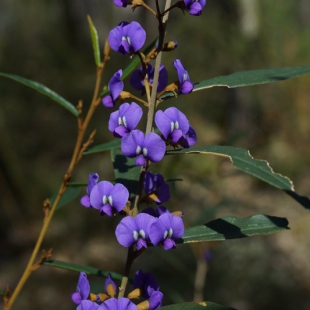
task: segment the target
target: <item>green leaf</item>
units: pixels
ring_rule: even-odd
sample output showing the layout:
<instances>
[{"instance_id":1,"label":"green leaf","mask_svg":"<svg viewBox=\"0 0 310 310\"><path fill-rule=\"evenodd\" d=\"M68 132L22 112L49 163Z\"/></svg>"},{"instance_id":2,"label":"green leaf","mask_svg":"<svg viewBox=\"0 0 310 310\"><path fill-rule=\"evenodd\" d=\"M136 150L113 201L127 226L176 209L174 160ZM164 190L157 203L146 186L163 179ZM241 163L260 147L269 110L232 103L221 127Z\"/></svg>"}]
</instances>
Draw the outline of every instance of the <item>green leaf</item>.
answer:
<instances>
[{"instance_id":1,"label":"green leaf","mask_svg":"<svg viewBox=\"0 0 310 310\"><path fill-rule=\"evenodd\" d=\"M89 26L92 42L93 49L94 53L95 62L96 66L99 66L101 62L100 57L100 50L99 45L98 34L96 29L89 15L87 15L87 18Z\"/></svg>"},{"instance_id":2,"label":"green leaf","mask_svg":"<svg viewBox=\"0 0 310 310\"><path fill-rule=\"evenodd\" d=\"M189 154L193 154L214 155L229 158L235 167L268 183L273 186L278 188L282 190L294 190L292 182L288 178L281 175L273 172L267 161L254 159L250 154L248 150L242 148L227 146L210 145L202 147L195 147L184 149L172 150L167 152L166 155Z\"/></svg>"},{"instance_id":3,"label":"green leaf","mask_svg":"<svg viewBox=\"0 0 310 310\"><path fill-rule=\"evenodd\" d=\"M78 272L85 272L86 274L99 276L100 277L107 277L109 273L110 274L114 280L122 280L123 276L117 273L106 271L101 270L93 267L65 262L56 260L44 260L43 265L59 268Z\"/></svg>"},{"instance_id":4,"label":"green leaf","mask_svg":"<svg viewBox=\"0 0 310 310\"><path fill-rule=\"evenodd\" d=\"M299 67L290 67L271 69L266 69L245 71L237 72L229 75L216 77L200 82L196 84L193 91L197 91L212 87L221 86L232 88L248 86L256 85L275 82L282 81L288 79L295 78L310 72L310 66L301 66Z\"/></svg>"},{"instance_id":5,"label":"green leaf","mask_svg":"<svg viewBox=\"0 0 310 310\"><path fill-rule=\"evenodd\" d=\"M128 190L130 194L130 198L136 195L138 186L141 169L141 166L134 166L135 160L134 158L129 158L124 155L121 151L117 149L113 149L111 152L112 162L113 160L114 171L117 183L123 184Z\"/></svg>"},{"instance_id":6,"label":"green leaf","mask_svg":"<svg viewBox=\"0 0 310 310\"><path fill-rule=\"evenodd\" d=\"M161 310L205 310L203 309L210 310L235 310L237 309L225 306L224 306L207 301L205 301L200 303L192 302L188 302L175 304L166 306L159 308Z\"/></svg>"},{"instance_id":7,"label":"green leaf","mask_svg":"<svg viewBox=\"0 0 310 310\"><path fill-rule=\"evenodd\" d=\"M98 145L93 147L89 149L85 152L84 151L83 155L87 155L101 152L105 151L109 151L113 149L120 148L121 142L120 138L115 140L109 141L109 142Z\"/></svg>"},{"instance_id":8,"label":"green leaf","mask_svg":"<svg viewBox=\"0 0 310 310\"><path fill-rule=\"evenodd\" d=\"M69 186L64 193L61 198L59 203L57 207L57 211L59 209L76 198L79 195L80 191L80 187L76 186ZM57 194L55 194L50 198L51 204L52 206L57 196Z\"/></svg>"},{"instance_id":9,"label":"green leaf","mask_svg":"<svg viewBox=\"0 0 310 310\"><path fill-rule=\"evenodd\" d=\"M1 290L0 289L0 294L1 296L5 296L5 291Z\"/></svg>"},{"instance_id":10,"label":"green leaf","mask_svg":"<svg viewBox=\"0 0 310 310\"><path fill-rule=\"evenodd\" d=\"M0 73L0 76L8 78L13 80L33 89L42 94L48 97L62 106L69 111L75 116L77 117L78 115L78 110L68 101L59 95L55 92L43 85L34 81L15 75L12 74Z\"/></svg>"},{"instance_id":11,"label":"green leaf","mask_svg":"<svg viewBox=\"0 0 310 310\"><path fill-rule=\"evenodd\" d=\"M257 214L246 218L228 217L221 218L213 220L203 225L197 226L186 229L182 238L178 243L188 243L210 241L223 241L229 239L243 238L255 235L266 235L276 233L276 232L289 229L287 219L272 216Z\"/></svg>"}]
</instances>

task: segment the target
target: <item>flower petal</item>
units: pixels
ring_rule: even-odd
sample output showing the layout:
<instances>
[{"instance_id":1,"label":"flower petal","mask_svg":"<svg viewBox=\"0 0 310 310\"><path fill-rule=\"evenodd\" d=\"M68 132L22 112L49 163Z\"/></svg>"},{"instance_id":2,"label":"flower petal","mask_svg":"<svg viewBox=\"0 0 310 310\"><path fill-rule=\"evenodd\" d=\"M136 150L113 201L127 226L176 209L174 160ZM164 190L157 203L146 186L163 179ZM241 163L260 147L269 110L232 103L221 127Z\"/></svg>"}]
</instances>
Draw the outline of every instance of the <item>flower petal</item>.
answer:
<instances>
[{"instance_id":1,"label":"flower petal","mask_svg":"<svg viewBox=\"0 0 310 310\"><path fill-rule=\"evenodd\" d=\"M127 189L123 184L117 183L116 183L113 188L110 194L112 196L113 202L112 206L119 212L125 207L129 197L129 193Z\"/></svg>"},{"instance_id":2,"label":"flower petal","mask_svg":"<svg viewBox=\"0 0 310 310\"><path fill-rule=\"evenodd\" d=\"M160 136L155 133L151 132L146 136L144 141L143 148L147 149L147 155L146 157L153 162L159 162L164 156L166 150L166 146L164 141L162 140Z\"/></svg>"},{"instance_id":3,"label":"flower petal","mask_svg":"<svg viewBox=\"0 0 310 310\"><path fill-rule=\"evenodd\" d=\"M123 218L117 226L115 232L116 237L118 241L121 245L125 247L129 247L135 244L136 241L134 237L133 232L138 230L134 217L128 216L124 218Z\"/></svg>"}]
</instances>

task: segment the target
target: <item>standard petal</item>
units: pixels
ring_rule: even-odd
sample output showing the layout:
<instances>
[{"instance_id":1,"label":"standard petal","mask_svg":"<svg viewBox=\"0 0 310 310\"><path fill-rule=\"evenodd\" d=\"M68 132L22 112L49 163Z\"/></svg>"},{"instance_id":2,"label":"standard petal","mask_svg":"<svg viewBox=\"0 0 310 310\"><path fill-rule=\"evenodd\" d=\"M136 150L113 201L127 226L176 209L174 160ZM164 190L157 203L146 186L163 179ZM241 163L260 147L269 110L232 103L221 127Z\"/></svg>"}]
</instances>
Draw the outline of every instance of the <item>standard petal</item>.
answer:
<instances>
[{"instance_id":1,"label":"standard petal","mask_svg":"<svg viewBox=\"0 0 310 310\"><path fill-rule=\"evenodd\" d=\"M125 22L121 23L116 27L110 31L108 38L108 41L111 48L112 49L115 51L118 51L119 47L120 46L123 34L123 29L122 24Z\"/></svg>"},{"instance_id":2,"label":"standard petal","mask_svg":"<svg viewBox=\"0 0 310 310\"><path fill-rule=\"evenodd\" d=\"M141 229L143 231L145 236L144 239L149 240L149 229L151 225L154 221L156 221L155 217L152 216L146 213L140 213L135 217L136 224L139 230L140 233Z\"/></svg>"},{"instance_id":3,"label":"standard petal","mask_svg":"<svg viewBox=\"0 0 310 310\"><path fill-rule=\"evenodd\" d=\"M127 125L128 130L131 131L135 129L135 128L138 124L143 114L142 108L137 104L134 102L132 102L130 106L124 115Z\"/></svg>"},{"instance_id":4,"label":"standard petal","mask_svg":"<svg viewBox=\"0 0 310 310\"><path fill-rule=\"evenodd\" d=\"M103 196L105 195L109 195L111 190L113 189L113 185L109 182L105 181L102 181L95 185L91 192L90 197L90 202L91 206L97 209L101 209L104 203L103 202Z\"/></svg>"},{"instance_id":5,"label":"standard petal","mask_svg":"<svg viewBox=\"0 0 310 310\"><path fill-rule=\"evenodd\" d=\"M119 212L125 207L129 197L129 193L126 187L123 185L119 183L116 183L113 188L110 194L112 197L113 202L112 205L115 209Z\"/></svg>"},{"instance_id":6,"label":"standard petal","mask_svg":"<svg viewBox=\"0 0 310 310\"><path fill-rule=\"evenodd\" d=\"M146 32L138 22L132 21L134 22L131 22L129 27L128 28L128 36L129 36L131 41L130 43L134 52L138 51L144 44L146 39Z\"/></svg>"},{"instance_id":7,"label":"standard petal","mask_svg":"<svg viewBox=\"0 0 310 310\"><path fill-rule=\"evenodd\" d=\"M116 112L111 113L108 124L108 127L109 131L113 133L118 126L119 126L118 121L119 115L119 111L114 111Z\"/></svg>"},{"instance_id":8,"label":"standard petal","mask_svg":"<svg viewBox=\"0 0 310 310\"><path fill-rule=\"evenodd\" d=\"M171 132L171 121L169 117L161 110L160 110L156 112L155 117L155 123L160 132L162 133L165 138L166 139L167 139Z\"/></svg>"},{"instance_id":9,"label":"standard petal","mask_svg":"<svg viewBox=\"0 0 310 310\"><path fill-rule=\"evenodd\" d=\"M182 218L171 214L172 213L165 213L161 215L158 220L165 226L168 231L171 228L173 230L172 239L178 239L182 237L184 233L184 226Z\"/></svg>"},{"instance_id":10,"label":"standard petal","mask_svg":"<svg viewBox=\"0 0 310 310\"><path fill-rule=\"evenodd\" d=\"M118 299L114 298L110 298L106 300L98 307L98 310L121 310L118 306ZM124 310L126 310L125 307ZM135 310L137 310L136 308Z\"/></svg>"},{"instance_id":11,"label":"standard petal","mask_svg":"<svg viewBox=\"0 0 310 310\"><path fill-rule=\"evenodd\" d=\"M97 310L99 306L98 304L89 300L83 300L76 309L77 310Z\"/></svg>"},{"instance_id":12,"label":"standard petal","mask_svg":"<svg viewBox=\"0 0 310 310\"><path fill-rule=\"evenodd\" d=\"M115 232L116 237L118 241L122 246L127 247L132 246L136 241L133 232L138 230L134 217L128 216L124 218L123 218L117 226Z\"/></svg>"},{"instance_id":13,"label":"standard petal","mask_svg":"<svg viewBox=\"0 0 310 310\"><path fill-rule=\"evenodd\" d=\"M157 219L153 222L150 227L149 234L150 239L154 246L157 246L164 238L164 234L166 230L165 226Z\"/></svg>"},{"instance_id":14,"label":"standard petal","mask_svg":"<svg viewBox=\"0 0 310 310\"><path fill-rule=\"evenodd\" d=\"M124 84L122 80L121 81L122 71L121 69L115 73L109 82L108 86L112 97L113 101L115 101L123 90L124 88Z\"/></svg>"},{"instance_id":15,"label":"standard petal","mask_svg":"<svg viewBox=\"0 0 310 310\"><path fill-rule=\"evenodd\" d=\"M164 111L165 115L172 121L175 123L176 122L178 123L179 127L179 128L183 133L184 134L188 132L189 128L189 122L187 118L184 113L181 112L181 111L174 107L170 107Z\"/></svg>"},{"instance_id":16,"label":"standard petal","mask_svg":"<svg viewBox=\"0 0 310 310\"><path fill-rule=\"evenodd\" d=\"M137 149L139 146L142 147L144 140L144 133L138 130L134 130L129 134L125 135L122 139L121 144L121 149L124 155L132 158L137 156Z\"/></svg>"},{"instance_id":17,"label":"standard petal","mask_svg":"<svg viewBox=\"0 0 310 310\"><path fill-rule=\"evenodd\" d=\"M164 156L166 150L166 146L164 141L162 140L160 136L155 133L151 132L146 137L144 141L143 148L144 149L142 150L147 149L147 155L146 157L153 162L159 162Z\"/></svg>"}]
</instances>

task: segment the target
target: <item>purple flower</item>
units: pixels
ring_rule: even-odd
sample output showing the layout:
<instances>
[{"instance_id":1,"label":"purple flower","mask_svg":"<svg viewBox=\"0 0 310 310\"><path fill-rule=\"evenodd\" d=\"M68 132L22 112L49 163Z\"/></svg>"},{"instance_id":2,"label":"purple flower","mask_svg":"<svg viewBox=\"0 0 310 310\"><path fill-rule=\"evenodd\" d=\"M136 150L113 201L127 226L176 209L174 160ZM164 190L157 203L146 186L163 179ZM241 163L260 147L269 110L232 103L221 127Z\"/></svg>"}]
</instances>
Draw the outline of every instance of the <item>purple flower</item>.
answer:
<instances>
[{"instance_id":1,"label":"purple flower","mask_svg":"<svg viewBox=\"0 0 310 310\"><path fill-rule=\"evenodd\" d=\"M113 50L118 52L124 55L129 54L136 52L144 45L146 38L146 32L139 23L134 21L130 23L123 21L118 26L111 30L109 34L108 39L110 46Z\"/></svg>"},{"instance_id":2,"label":"purple flower","mask_svg":"<svg viewBox=\"0 0 310 310\"><path fill-rule=\"evenodd\" d=\"M206 0L184 0L185 5L191 15L193 15L197 16L201 15L203 7L206 5Z\"/></svg>"},{"instance_id":3,"label":"purple flower","mask_svg":"<svg viewBox=\"0 0 310 310\"><path fill-rule=\"evenodd\" d=\"M127 298L122 298L118 299L114 298L110 298L102 303L98 308L98 310L137 310L137 306Z\"/></svg>"},{"instance_id":4,"label":"purple flower","mask_svg":"<svg viewBox=\"0 0 310 310\"><path fill-rule=\"evenodd\" d=\"M154 276L150 273L145 273L144 274L142 270L140 270L136 272L134 280L134 288L139 290L141 292L140 295L144 298L148 299L154 291L158 291L159 290L159 286Z\"/></svg>"},{"instance_id":5,"label":"purple flower","mask_svg":"<svg viewBox=\"0 0 310 310\"><path fill-rule=\"evenodd\" d=\"M133 72L130 78L130 83L133 88L140 91L145 92L144 76L143 67L139 67L141 68L138 70L133 71ZM164 90L168 83L168 73L164 66L160 64L159 75L158 84L157 88L157 92L162 92L160 91ZM147 66L147 70L148 80L151 85L153 84L154 75L155 69L149 63Z\"/></svg>"},{"instance_id":6,"label":"purple flower","mask_svg":"<svg viewBox=\"0 0 310 310\"><path fill-rule=\"evenodd\" d=\"M156 246L162 242L164 250L168 250L176 247L175 240L179 239L183 236L184 232L184 226L183 222L181 218L170 213L163 213L157 220L157 221L151 224L149 235L152 243Z\"/></svg>"},{"instance_id":7,"label":"purple flower","mask_svg":"<svg viewBox=\"0 0 310 310\"><path fill-rule=\"evenodd\" d=\"M127 5L128 5L133 1L131 0L114 0L114 4L119 7L127 7Z\"/></svg>"},{"instance_id":8,"label":"purple flower","mask_svg":"<svg viewBox=\"0 0 310 310\"><path fill-rule=\"evenodd\" d=\"M151 207L146 208L141 211L142 213L146 213L156 218L161 217L159 216L165 213L170 213L168 209L167 208L163 206L160 206L155 209L154 209Z\"/></svg>"},{"instance_id":9,"label":"purple flower","mask_svg":"<svg viewBox=\"0 0 310 310\"><path fill-rule=\"evenodd\" d=\"M122 104L119 109L119 110L112 113L111 113L108 126L109 130L112 132L115 137L119 137L120 138L124 136L126 134L134 129L135 129L141 118L143 113L141 107L134 102L130 103L132 104L126 103Z\"/></svg>"},{"instance_id":10,"label":"purple flower","mask_svg":"<svg viewBox=\"0 0 310 310\"><path fill-rule=\"evenodd\" d=\"M90 195L90 202L92 207L100 210L100 215L106 214L111 217L113 214L113 210L119 212L125 207L128 200L129 194L128 190L123 184L117 183L114 185L107 181L102 181L94 186Z\"/></svg>"},{"instance_id":11,"label":"purple flower","mask_svg":"<svg viewBox=\"0 0 310 310\"><path fill-rule=\"evenodd\" d=\"M147 248L147 242L150 242L149 237L149 230L150 226L155 220L155 218L148 214L140 213L135 218L128 216L122 219L116 228L115 234L118 241L121 245L125 247L129 247L136 244L137 250L140 250L142 247Z\"/></svg>"},{"instance_id":12,"label":"purple flower","mask_svg":"<svg viewBox=\"0 0 310 310\"><path fill-rule=\"evenodd\" d=\"M149 300L148 298L149 305L149 309L147 310L152 310L160 308L162 305L163 296L164 296L162 292L158 291L153 291L151 294Z\"/></svg>"},{"instance_id":13,"label":"purple flower","mask_svg":"<svg viewBox=\"0 0 310 310\"><path fill-rule=\"evenodd\" d=\"M134 130L129 134L125 135L122 139L121 144L121 149L124 155L131 158L137 157L135 161L135 165L145 166L146 160L150 160L152 162L159 162L163 157L165 153L166 148L165 143L160 137L160 136L152 132L145 137L143 133L139 130Z\"/></svg>"},{"instance_id":14,"label":"purple flower","mask_svg":"<svg viewBox=\"0 0 310 310\"><path fill-rule=\"evenodd\" d=\"M107 279L106 277L105 286L105 290L110 297L114 297L116 295L117 289L116 285L112 278L110 274L109 273Z\"/></svg>"},{"instance_id":15,"label":"purple flower","mask_svg":"<svg viewBox=\"0 0 310 310\"><path fill-rule=\"evenodd\" d=\"M195 144L196 140L193 138L196 138L195 132L190 125L188 120L184 114L175 107L171 107L163 111L160 110L156 112L155 118L155 122L158 128L166 140L168 144L175 146L179 144L185 147L189 147L191 145Z\"/></svg>"},{"instance_id":16,"label":"purple flower","mask_svg":"<svg viewBox=\"0 0 310 310\"><path fill-rule=\"evenodd\" d=\"M113 108L115 104L115 102L118 97L123 90L124 88L124 84L122 80L121 81L122 74L122 70L120 69L113 75L108 84L108 86L110 94L103 97L102 102L105 107L109 108Z\"/></svg>"},{"instance_id":17,"label":"purple flower","mask_svg":"<svg viewBox=\"0 0 310 310\"><path fill-rule=\"evenodd\" d=\"M165 182L163 176L160 174L153 174L152 172L148 171L147 171L145 175L144 181L143 184L143 188L147 196L147 200L155 201L158 204L164 203L170 199L169 185Z\"/></svg>"},{"instance_id":18,"label":"purple flower","mask_svg":"<svg viewBox=\"0 0 310 310\"><path fill-rule=\"evenodd\" d=\"M87 278L87 275L83 272L81 272L79 277L78 282L76 289L76 292L72 293L71 298L74 303L79 304L84 300L88 300L87 299L90 293L90 287L89 282Z\"/></svg>"},{"instance_id":19,"label":"purple flower","mask_svg":"<svg viewBox=\"0 0 310 310\"><path fill-rule=\"evenodd\" d=\"M193 127L190 125L188 132L179 140L179 144L185 148L188 148L192 146L197 143L197 138L196 133Z\"/></svg>"},{"instance_id":20,"label":"purple flower","mask_svg":"<svg viewBox=\"0 0 310 310\"><path fill-rule=\"evenodd\" d=\"M179 86L178 90L183 94L188 94L193 91L194 85L190 80L190 78L187 71L186 71L181 62L179 59L175 59L177 60L174 60L174 66L177 71L179 82L180 85Z\"/></svg>"},{"instance_id":21,"label":"purple flower","mask_svg":"<svg viewBox=\"0 0 310 310\"><path fill-rule=\"evenodd\" d=\"M98 304L89 300L83 300L76 309L77 310L97 310L99 306Z\"/></svg>"},{"instance_id":22,"label":"purple flower","mask_svg":"<svg viewBox=\"0 0 310 310\"><path fill-rule=\"evenodd\" d=\"M81 204L87 208L90 208L91 206L89 197L92 190L94 186L98 183L99 179L99 175L96 173L90 173L87 187L87 195L83 196L80 201Z\"/></svg>"}]
</instances>

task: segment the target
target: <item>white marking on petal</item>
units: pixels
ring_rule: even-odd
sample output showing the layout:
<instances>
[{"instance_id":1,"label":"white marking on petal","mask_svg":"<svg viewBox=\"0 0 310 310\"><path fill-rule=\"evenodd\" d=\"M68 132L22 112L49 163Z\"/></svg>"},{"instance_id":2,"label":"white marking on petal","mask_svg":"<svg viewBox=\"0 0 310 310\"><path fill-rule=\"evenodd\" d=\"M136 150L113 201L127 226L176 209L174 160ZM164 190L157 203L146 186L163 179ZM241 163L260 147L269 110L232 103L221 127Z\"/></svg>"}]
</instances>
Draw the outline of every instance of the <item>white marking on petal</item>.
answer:
<instances>
[{"instance_id":1,"label":"white marking on petal","mask_svg":"<svg viewBox=\"0 0 310 310\"><path fill-rule=\"evenodd\" d=\"M139 235L137 231L133 231L133 237L135 241L137 241L139 236Z\"/></svg>"},{"instance_id":2,"label":"white marking on petal","mask_svg":"<svg viewBox=\"0 0 310 310\"><path fill-rule=\"evenodd\" d=\"M188 76L188 75L189 74L185 73L183 75L183 84L186 80L187 82Z\"/></svg>"},{"instance_id":3,"label":"white marking on petal","mask_svg":"<svg viewBox=\"0 0 310 310\"><path fill-rule=\"evenodd\" d=\"M119 115L118 120L118 125L122 125L122 119Z\"/></svg>"},{"instance_id":4,"label":"white marking on petal","mask_svg":"<svg viewBox=\"0 0 310 310\"><path fill-rule=\"evenodd\" d=\"M103 204L106 205L107 203L107 198L105 194L102 199Z\"/></svg>"},{"instance_id":5,"label":"white marking on petal","mask_svg":"<svg viewBox=\"0 0 310 310\"><path fill-rule=\"evenodd\" d=\"M141 151L141 147L139 146L137 146L136 151L136 155L140 155Z\"/></svg>"},{"instance_id":6,"label":"white marking on petal","mask_svg":"<svg viewBox=\"0 0 310 310\"><path fill-rule=\"evenodd\" d=\"M177 129L178 131L179 127L179 124L177 120L174 124L176 130Z\"/></svg>"},{"instance_id":7,"label":"white marking on petal","mask_svg":"<svg viewBox=\"0 0 310 310\"><path fill-rule=\"evenodd\" d=\"M125 127L127 128L127 123L126 118L124 115L122 118L122 122Z\"/></svg>"},{"instance_id":8,"label":"white marking on petal","mask_svg":"<svg viewBox=\"0 0 310 310\"><path fill-rule=\"evenodd\" d=\"M143 148L143 153L144 157L147 157L148 152L147 148Z\"/></svg>"},{"instance_id":9,"label":"white marking on petal","mask_svg":"<svg viewBox=\"0 0 310 310\"><path fill-rule=\"evenodd\" d=\"M171 125L171 134L174 130L174 126L175 126L174 122L171 122L170 127Z\"/></svg>"},{"instance_id":10,"label":"white marking on petal","mask_svg":"<svg viewBox=\"0 0 310 310\"><path fill-rule=\"evenodd\" d=\"M145 233L144 230L141 229L139 232L139 234L144 240L146 236L145 237Z\"/></svg>"},{"instance_id":11,"label":"white marking on petal","mask_svg":"<svg viewBox=\"0 0 310 310\"><path fill-rule=\"evenodd\" d=\"M173 234L173 229L171 228L169 229L168 238L172 238L171 237Z\"/></svg>"},{"instance_id":12,"label":"white marking on petal","mask_svg":"<svg viewBox=\"0 0 310 310\"><path fill-rule=\"evenodd\" d=\"M109 205L112 206L113 204L113 199L111 195L109 196L108 196L107 200L108 198L108 201Z\"/></svg>"},{"instance_id":13,"label":"white marking on petal","mask_svg":"<svg viewBox=\"0 0 310 310\"><path fill-rule=\"evenodd\" d=\"M168 231L165 231L163 237L164 241L167 237L168 233Z\"/></svg>"}]
</instances>

